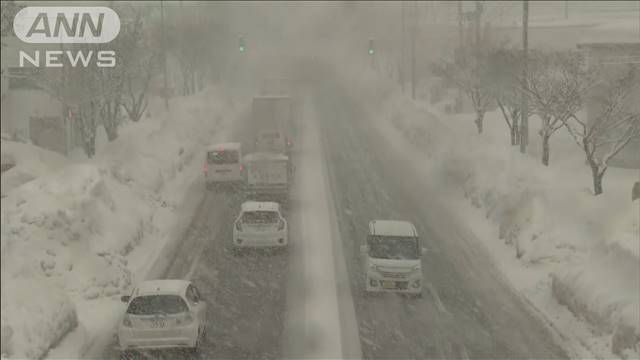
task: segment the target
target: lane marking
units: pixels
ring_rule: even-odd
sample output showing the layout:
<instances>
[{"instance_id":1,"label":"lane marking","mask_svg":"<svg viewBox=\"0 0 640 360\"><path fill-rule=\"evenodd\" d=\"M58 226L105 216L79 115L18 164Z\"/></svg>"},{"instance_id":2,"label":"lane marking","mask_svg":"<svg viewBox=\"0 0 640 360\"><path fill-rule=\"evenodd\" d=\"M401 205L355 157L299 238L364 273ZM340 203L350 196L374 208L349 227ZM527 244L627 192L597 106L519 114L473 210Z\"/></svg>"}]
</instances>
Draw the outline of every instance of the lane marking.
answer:
<instances>
[{"instance_id":1,"label":"lane marking","mask_svg":"<svg viewBox=\"0 0 640 360\"><path fill-rule=\"evenodd\" d=\"M438 310L442 313L450 315L452 314L446 309L441 300L436 289L433 285L432 283L428 282L426 285L433 299Z\"/></svg>"}]
</instances>

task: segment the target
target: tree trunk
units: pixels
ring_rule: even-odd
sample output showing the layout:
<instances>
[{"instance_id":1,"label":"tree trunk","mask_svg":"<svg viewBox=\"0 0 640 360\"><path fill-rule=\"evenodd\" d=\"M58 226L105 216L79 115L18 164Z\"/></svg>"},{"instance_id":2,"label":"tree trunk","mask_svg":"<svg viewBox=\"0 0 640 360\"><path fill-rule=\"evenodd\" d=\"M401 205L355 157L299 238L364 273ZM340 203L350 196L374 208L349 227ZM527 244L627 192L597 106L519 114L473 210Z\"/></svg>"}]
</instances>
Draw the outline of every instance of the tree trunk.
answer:
<instances>
[{"instance_id":1,"label":"tree trunk","mask_svg":"<svg viewBox=\"0 0 640 360\"><path fill-rule=\"evenodd\" d=\"M600 172L598 166L596 165L591 165L592 172L593 178L594 193L595 195L599 195L603 193L602 180L604 175L604 171Z\"/></svg>"},{"instance_id":2,"label":"tree trunk","mask_svg":"<svg viewBox=\"0 0 640 360\"><path fill-rule=\"evenodd\" d=\"M596 162L592 159L588 159L588 161L592 171L593 184L594 188L594 195L599 195L603 193L603 188L602 183L604 175L607 169L606 167L600 170L600 166L598 166Z\"/></svg>"},{"instance_id":3,"label":"tree trunk","mask_svg":"<svg viewBox=\"0 0 640 360\"><path fill-rule=\"evenodd\" d=\"M518 144L518 137L519 139L518 133L518 129L516 124L514 123L512 127L510 128L511 144L513 146L519 145Z\"/></svg>"},{"instance_id":4,"label":"tree trunk","mask_svg":"<svg viewBox=\"0 0 640 360\"><path fill-rule=\"evenodd\" d=\"M107 101L104 105L103 121L103 125L109 142L114 141L118 136L118 125L119 120L118 117L119 101Z\"/></svg>"},{"instance_id":5,"label":"tree trunk","mask_svg":"<svg viewBox=\"0 0 640 360\"><path fill-rule=\"evenodd\" d=\"M549 164L550 150L549 143L550 135L545 133L543 133L542 138L543 153L542 154L542 161L543 165L548 166Z\"/></svg>"},{"instance_id":6,"label":"tree trunk","mask_svg":"<svg viewBox=\"0 0 640 360\"><path fill-rule=\"evenodd\" d=\"M519 120L520 122L519 116L519 110L518 108L514 108L512 112L512 128L511 132L512 140L512 145L519 145L519 138L520 140L519 131Z\"/></svg>"},{"instance_id":7,"label":"tree trunk","mask_svg":"<svg viewBox=\"0 0 640 360\"><path fill-rule=\"evenodd\" d=\"M81 137L82 147L87 157L92 158L95 154L96 121L97 113L98 111L97 106L93 100L88 103L82 104L80 107L78 122L79 121Z\"/></svg>"},{"instance_id":8,"label":"tree trunk","mask_svg":"<svg viewBox=\"0 0 640 360\"><path fill-rule=\"evenodd\" d=\"M477 111L475 123L477 127L479 135L480 134L482 134L483 130L483 126L484 112L478 111Z\"/></svg>"}]
</instances>

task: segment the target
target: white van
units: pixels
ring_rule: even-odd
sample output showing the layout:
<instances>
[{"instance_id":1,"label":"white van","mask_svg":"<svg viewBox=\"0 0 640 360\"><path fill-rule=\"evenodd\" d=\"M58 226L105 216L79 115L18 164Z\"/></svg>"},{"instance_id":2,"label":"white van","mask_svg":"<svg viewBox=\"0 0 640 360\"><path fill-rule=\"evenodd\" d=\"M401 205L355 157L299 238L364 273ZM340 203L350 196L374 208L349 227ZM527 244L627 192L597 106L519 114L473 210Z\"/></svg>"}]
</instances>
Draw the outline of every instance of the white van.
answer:
<instances>
[{"instance_id":1,"label":"white van","mask_svg":"<svg viewBox=\"0 0 640 360\"><path fill-rule=\"evenodd\" d=\"M244 167L242 163L242 147L240 142L233 142L231 143L224 143L211 146L206 150L206 157L204 169L207 189L211 189L220 185L228 184L231 185L242 185L244 178Z\"/></svg>"},{"instance_id":2,"label":"white van","mask_svg":"<svg viewBox=\"0 0 640 360\"><path fill-rule=\"evenodd\" d=\"M407 221L385 220L374 220L369 223L369 232L366 245L362 245L360 249L363 258L365 278L365 292L401 292L421 296L423 281L423 276L421 266L421 256L426 252L426 248L421 248L417 232L413 224Z\"/></svg>"}]
</instances>

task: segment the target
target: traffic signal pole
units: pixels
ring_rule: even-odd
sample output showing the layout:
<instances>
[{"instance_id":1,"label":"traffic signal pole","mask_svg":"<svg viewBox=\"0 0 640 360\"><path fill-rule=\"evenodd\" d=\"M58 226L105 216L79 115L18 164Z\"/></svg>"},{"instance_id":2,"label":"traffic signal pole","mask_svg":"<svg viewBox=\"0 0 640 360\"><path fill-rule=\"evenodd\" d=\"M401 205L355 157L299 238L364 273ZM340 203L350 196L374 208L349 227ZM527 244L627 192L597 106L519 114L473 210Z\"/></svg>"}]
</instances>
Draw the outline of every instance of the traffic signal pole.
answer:
<instances>
[{"instance_id":1,"label":"traffic signal pole","mask_svg":"<svg viewBox=\"0 0 640 360\"><path fill-rule=\"evenodd\" d=\"M419 21L418 16L417 0L413 2L414 8L414 19L412 28L411 41L411 72L412 84L411 82L412 88L412 99L415 100L416 86L416 40L418 29L418 25Z\"/></svg>"},{"instance_id":2,"label":"traffic signal pole","mask_svg":"<svg viewBox=\"0 0 640 360\"><path fill-rule=\"evenodd\" d=\"M405 50L406 44L405 46L406 36L406 20L405 1L403 0L400 2L401 6L401 19L402 23L401 42L401 55L400 74L399 74L402 92L406 91L405 90L405 71L406 57Z\"/></svg>"},{"instance_id":3,"label":"traffic signal pole","mask_svg":"<svg viewBox=\"0 0 640 360\"><path fill-rule=\"evenodd\" d=\"M168 94L167 68L166 54L165 35L164 15L164 11L163 0L160 1L161 9L161 40L162 48L163 70L163 79L164 85L163 94L165 106L167 110L169 109Z\"/></svg>"}]
</instances>

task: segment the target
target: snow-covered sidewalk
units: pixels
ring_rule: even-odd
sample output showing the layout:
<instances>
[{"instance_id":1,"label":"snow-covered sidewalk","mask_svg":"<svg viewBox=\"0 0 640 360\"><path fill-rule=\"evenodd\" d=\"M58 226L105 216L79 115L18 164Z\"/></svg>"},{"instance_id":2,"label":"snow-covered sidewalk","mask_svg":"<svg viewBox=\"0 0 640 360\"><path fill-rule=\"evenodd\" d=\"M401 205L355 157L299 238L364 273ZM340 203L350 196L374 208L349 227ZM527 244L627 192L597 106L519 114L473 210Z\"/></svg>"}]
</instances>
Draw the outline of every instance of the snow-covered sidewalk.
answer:
<instances>
[{"instance_id":1,"label":"snow-covered sidewalk","mask_svg":"<svg viewBox=\"0 0 640 360\"><path fill-rule=\"evenodd\" d=\"M123 309L118 297L134 283L144 278L161 276L169 258L167 249L177 245L177 241L199 203L202 178L202 147L223 138L235 110L231 102L217 88L210 88L194 96L172 99L169 113L164 111L162 102L152 103L150 117L123 127L118 139L103 146L94 159L73 162L10 190L2 203L2 355L11 358L76 358L97 347L96 342L109 342L112 329Z\"/></svg>"}]
</instances>

